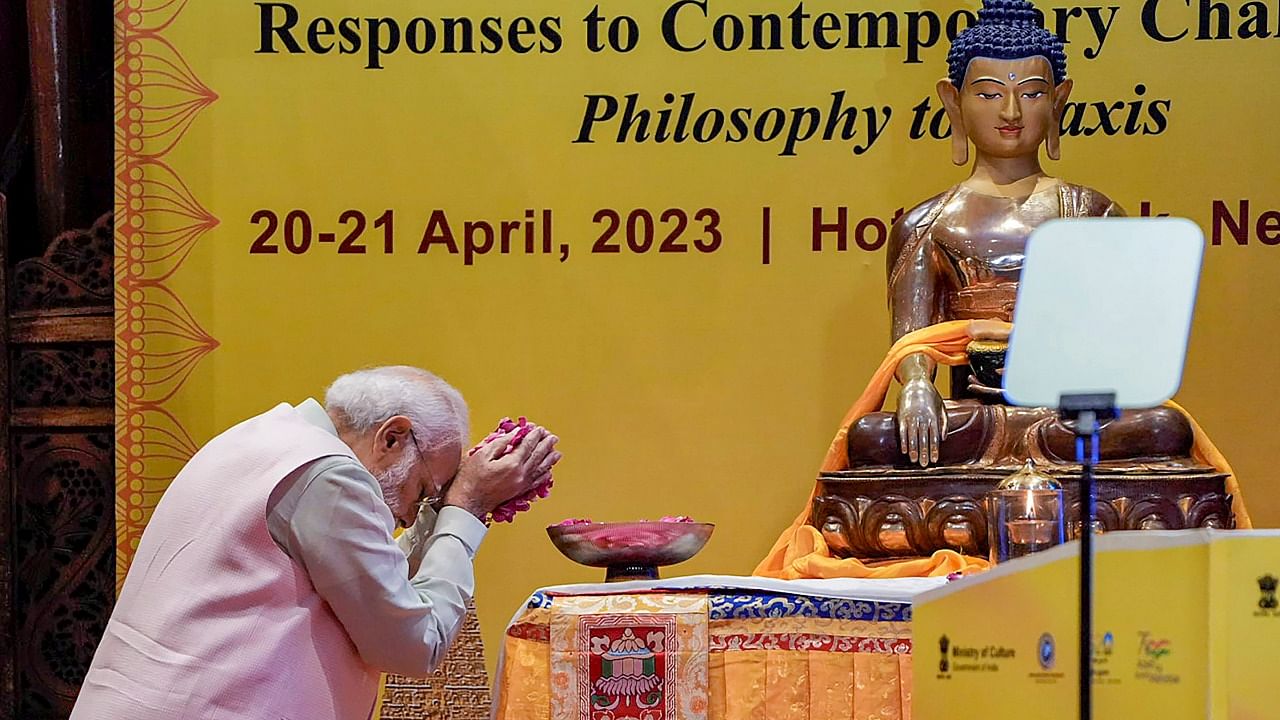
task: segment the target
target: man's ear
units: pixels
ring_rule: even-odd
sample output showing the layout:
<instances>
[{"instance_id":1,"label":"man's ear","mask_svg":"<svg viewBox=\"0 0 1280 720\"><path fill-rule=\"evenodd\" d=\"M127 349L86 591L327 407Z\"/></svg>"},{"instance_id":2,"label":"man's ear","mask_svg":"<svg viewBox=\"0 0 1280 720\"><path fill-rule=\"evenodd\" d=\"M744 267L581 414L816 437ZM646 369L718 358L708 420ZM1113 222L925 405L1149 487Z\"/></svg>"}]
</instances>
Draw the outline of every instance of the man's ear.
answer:
<instances>
[{"instance_id":1,"label":"man's ear","mask_svg":"<svg viewBox=\"0 0 1280 720\"><path fill-rule=\"evenodd\" d=\"M959 167L967 164L969 159L969 145L960 105L959 91L952 83L949 78L944 78L937 81L936 90L946 112L951 125L951 138L952 162Z\"/></svg>"},{"instance_id":2,"label":"man's ear","mask_svg":"<svg viewBox=\"0 0 1280 720\"><path fill-rule=\"evenodd\" d=\"M381 455L393 452L399 452L399 448L412 442L410 434L412 423L406 416L396 415L385 421L375 432L373 439L374 452Z\"/></svg>"}]
</instances>

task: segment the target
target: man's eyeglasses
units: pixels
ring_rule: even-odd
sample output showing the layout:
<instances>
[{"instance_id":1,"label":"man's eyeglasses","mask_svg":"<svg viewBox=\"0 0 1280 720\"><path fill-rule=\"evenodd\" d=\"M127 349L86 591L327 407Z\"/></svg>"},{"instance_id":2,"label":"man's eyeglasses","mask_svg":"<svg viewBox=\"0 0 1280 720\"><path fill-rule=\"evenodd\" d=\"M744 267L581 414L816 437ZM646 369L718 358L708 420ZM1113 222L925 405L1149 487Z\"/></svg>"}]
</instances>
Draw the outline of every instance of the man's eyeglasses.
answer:
<instances>
[{"instance_id":1,"label":"man's eyeglasses","mask_svg":"<svg viewBox=\"0 0 1280 720\"><path fill-rule=\"evenodd\" d=\"M439 492L443 493L444 488L435 484L430 466L417 440L412 427L410 427L409 431L413 445L419 456L420 462L427 475L429 487L437 487ZM423 487L423 497L413 504L414 516L418 515L424 505L434 506L442 499L442 495L432 496L426 496L427 487Z\"/></svg>"}]
</instances>

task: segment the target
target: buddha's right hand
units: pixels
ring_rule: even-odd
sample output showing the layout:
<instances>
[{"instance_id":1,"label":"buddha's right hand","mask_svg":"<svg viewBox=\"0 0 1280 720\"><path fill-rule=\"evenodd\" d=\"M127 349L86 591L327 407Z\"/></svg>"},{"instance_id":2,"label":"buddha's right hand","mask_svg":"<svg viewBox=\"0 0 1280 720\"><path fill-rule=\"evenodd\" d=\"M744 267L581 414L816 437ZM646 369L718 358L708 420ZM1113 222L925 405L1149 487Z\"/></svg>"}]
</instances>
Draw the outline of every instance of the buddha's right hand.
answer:
<instances>
[{"instance_id":1,"label":"buddha's right hand","mask_svg":"<svg viewBox=\"0 0 1280 720\"><path fill-rule=\"evenodd\" d=\"M913 378L904 385L898 402L897 421L901 452L909 457L911 461L925 467L938 461L941 442L947 431L947 416L940 393L928 378Z\"/></svg>"}]
</instances>

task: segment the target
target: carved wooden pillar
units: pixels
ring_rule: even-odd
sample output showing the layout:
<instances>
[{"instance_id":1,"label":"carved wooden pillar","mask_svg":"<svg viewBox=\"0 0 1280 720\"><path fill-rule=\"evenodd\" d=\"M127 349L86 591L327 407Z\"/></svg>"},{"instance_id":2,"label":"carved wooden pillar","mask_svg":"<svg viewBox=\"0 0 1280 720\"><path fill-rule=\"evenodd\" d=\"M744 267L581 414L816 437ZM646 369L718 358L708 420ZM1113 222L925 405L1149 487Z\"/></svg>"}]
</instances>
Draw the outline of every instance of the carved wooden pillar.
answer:
<instances>
[{"instance_id":1,"label":"carved wooden pillar","mask_svg":"<svg viewBox=\"0 0 1280 720\"><path fill-rule=\"evenodd\" d=\"M111 204L111 3L101 2L73 2L69 0L27 0L27 18L31 98L30 109L35 162L35 191L40 243L46 243L63 230L88 227Z\"/></svg>"},{"instance_id":2,"label":"carved wooden pillar","mask_svg":"<svg viewBox=\"0 0 1280 720\"><path fill-rule=\"evenodd\" d=\"M36 152L36 181L40 234L48 238L67 226L67 210L70 190L68 182L69 164L74 154L68 150L74 139L64 132L70 113L71 93L67 51L58 51L68 43L68 19L64 0L29 0L28 5L28 36L33 56L41 59L31 64L31 77L34 100L34 129Z\"/></svg>"},{"instance_id":3,"label":"carved wooden pillar","mask_svg":"<svg viewBox=\"0 0 1280 720\"><path fill-rule=\"evenodd\" d=\"M109 213L112 198L111 7L105 3L78 3L64 0L0 3L0 330L0 596L0 720L51 720L67 716L114 603L114 547L112 226Z\"/></svg>"}]
</instances>

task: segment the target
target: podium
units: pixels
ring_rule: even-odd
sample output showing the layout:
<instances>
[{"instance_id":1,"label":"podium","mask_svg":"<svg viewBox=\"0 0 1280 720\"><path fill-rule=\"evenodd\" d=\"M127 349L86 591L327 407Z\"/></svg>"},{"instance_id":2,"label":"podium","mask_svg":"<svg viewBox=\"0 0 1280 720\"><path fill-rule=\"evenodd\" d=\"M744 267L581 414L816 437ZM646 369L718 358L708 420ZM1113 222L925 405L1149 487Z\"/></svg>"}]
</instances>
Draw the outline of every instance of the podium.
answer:
<instances>
[{"instance_id":1,"label":"podium","mask_svg":"<svg viewBox=\"0 0 1280 720\"><path fill-rule=\"evenodd\" d=\"M1276 695L1275 668L1280 666L1280 531L1188 531L1110 533L1096 537L1096 589L1092 652L1094 714L1101 719L1159 718L1163 720L1249 720L1280 717L1280 701ZM1076 589L1080 543L1071 542L917 596L913 623L915 720L950 720L957 717L1067 719L1078 717L1078 601Z\"/></svg>"}]
</instances>

